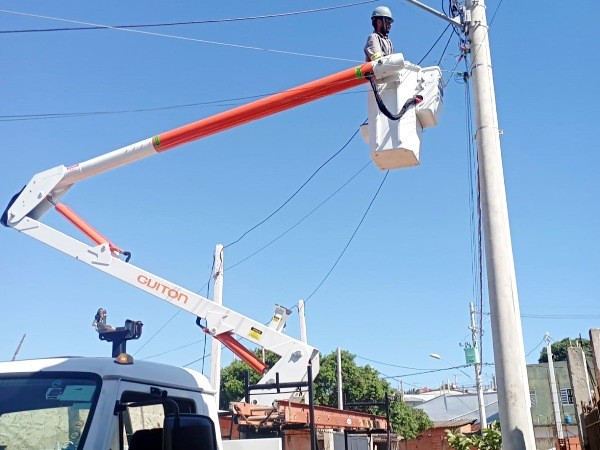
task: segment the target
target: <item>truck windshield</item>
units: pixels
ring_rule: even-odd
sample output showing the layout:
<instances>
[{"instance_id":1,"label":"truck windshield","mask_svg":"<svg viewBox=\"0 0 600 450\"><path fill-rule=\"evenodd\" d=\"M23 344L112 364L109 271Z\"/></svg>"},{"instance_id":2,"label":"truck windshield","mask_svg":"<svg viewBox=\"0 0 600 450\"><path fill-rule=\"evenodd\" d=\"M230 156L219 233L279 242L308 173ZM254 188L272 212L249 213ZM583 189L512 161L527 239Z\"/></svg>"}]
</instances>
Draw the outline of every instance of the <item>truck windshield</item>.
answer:
<instances>
[{"instance_id":1,"label":"truck windshield","mask_svg":"<svg viewBox=\"0 0 600 450\"><path fill-rule=\"evenodd\" d=\"M0 377L0 450L49 450L66 449L71 450L83 448L83 443L96 403L101 382L99 378L76 374L63 375L59 373L30 376Z\"/></svg>"}]
</instances>

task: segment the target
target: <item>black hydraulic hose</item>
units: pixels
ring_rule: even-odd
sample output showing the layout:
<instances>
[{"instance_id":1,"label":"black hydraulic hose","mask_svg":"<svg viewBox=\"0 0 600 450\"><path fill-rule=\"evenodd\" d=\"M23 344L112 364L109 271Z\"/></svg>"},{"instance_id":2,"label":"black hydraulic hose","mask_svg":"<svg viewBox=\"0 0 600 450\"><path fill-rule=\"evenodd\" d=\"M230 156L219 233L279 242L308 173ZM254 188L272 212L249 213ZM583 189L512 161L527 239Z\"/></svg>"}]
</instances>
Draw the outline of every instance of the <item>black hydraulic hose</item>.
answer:
<instances>
[{"instance_id":1,"label":"black hydraulic hose","mask_svg":"<svg viewBox=\"0 0 600 450\"><path fill-rule=\"evenodd\" d=\"M383 101L377 88L377 85L375 79L371 74L366 77L369 79L375 98L377 104L380 111L387 117L391 120L400 120L410 107L410 106L415 105L423 101L423 97L420 95L416 95L410 99L407 100L404 105L398 113L399 114L393 114L386 106Z\"/></svg>"}]
</instances>

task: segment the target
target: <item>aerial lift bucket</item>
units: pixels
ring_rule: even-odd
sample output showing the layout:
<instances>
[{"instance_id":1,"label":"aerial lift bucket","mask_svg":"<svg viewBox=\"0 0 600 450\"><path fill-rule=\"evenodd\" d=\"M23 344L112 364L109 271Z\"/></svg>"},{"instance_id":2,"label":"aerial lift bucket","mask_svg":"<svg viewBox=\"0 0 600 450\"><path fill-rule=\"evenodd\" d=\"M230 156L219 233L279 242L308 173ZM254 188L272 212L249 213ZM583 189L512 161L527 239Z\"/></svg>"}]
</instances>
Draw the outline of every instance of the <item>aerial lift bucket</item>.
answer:
<instances>
[{"instance_id":1,"label":"aerial lift bucket","mask_svg":"<svg viewBox=\"0 0 600 450\"><path fill-rule=\"evenodd\" d=\"M444 83L438 66L422 68L404 61L404 69L376 81L377 91L386 108L394 114L398 111L406 110L399 120L389 119L381 110L376 100L375 94L371 89L368 93L368 123L361 127L361 134L369 145L371 158L381 170L418 166L420 162L420 148L422 132L425 128L437 125L443 106L443 91ZM413 99L418 100L408 108L402 108Z\"/></svg>"}]
</instances>

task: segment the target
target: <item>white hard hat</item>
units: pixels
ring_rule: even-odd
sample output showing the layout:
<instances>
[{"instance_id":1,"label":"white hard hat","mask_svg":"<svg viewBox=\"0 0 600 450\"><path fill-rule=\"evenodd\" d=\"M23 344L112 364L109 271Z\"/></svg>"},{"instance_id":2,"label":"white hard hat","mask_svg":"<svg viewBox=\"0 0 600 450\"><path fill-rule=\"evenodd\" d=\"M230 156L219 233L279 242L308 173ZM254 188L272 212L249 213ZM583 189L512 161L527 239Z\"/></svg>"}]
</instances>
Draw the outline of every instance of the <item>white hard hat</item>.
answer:
<instances>
[{"instance_id":1,"label":"white hard hat","mask_svg":"<svg viewBox=\"0 0 600 450\"><path fill-rule=\"evenodd\" d=\"M382 6L380 6L375 8L371 16L372 20L376 18L388 18L392 23L394 20L391 11L388 7Z\"/></svg>"}]
</instances>

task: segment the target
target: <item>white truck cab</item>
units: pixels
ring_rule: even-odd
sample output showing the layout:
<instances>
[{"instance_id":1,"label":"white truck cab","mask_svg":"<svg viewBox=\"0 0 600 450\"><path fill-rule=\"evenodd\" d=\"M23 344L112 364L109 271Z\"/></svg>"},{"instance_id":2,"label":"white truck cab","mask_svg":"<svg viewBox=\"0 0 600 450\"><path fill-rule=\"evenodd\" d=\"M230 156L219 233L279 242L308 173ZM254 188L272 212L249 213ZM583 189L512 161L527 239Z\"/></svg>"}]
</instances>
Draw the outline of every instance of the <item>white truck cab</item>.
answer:
<instances>
[{"instance_id":1,"label":"white truck cab","mask_svg":"<svg viewBox=\"0 0 600 450\"><path fill-rule=\"evenodd\" d=\"M118 363L112 358L62 357L57 358L4 362L0 363L0 450L57 450L62 449L109 450L164 449L195 449L220 450L222 446L218 425L218 414L214 392L205 376L193 370L144 361Z\"/></svg>"}]
</instances>

